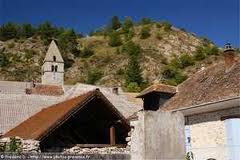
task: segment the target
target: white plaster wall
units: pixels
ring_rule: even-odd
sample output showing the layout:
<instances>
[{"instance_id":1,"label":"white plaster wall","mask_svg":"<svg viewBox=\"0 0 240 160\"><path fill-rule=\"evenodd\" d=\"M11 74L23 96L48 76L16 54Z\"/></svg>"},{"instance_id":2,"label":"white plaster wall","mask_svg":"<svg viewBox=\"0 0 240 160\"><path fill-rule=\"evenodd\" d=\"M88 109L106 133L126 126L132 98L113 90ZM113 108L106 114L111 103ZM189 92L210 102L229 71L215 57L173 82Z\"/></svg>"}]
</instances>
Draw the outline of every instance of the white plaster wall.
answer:
<instances>
[{"instance_id":1,"label":"white plaster wall","mask_svg":"<svg viewBox=\"0 0 240 160\"><path fill-rule=\"evenodd\" d=\"M190 127L191 141L192 151L196 160L205 160L209 158L214 158L218 160L227 160L228 158L226 132L224 121L221 120L221 117L233 115L240 114L240 107L236 107L231 109L208 113L195 115L188 117L187 120Z\"/></svg>"},{"instance_id":2,"label":"white plaster wall","mask_svg":"<svg viewBox=\"0 0 240 160\"><path fill-rule=\"evenodd\" d=\"M64 84L64 65L63 63L51 62L45 62L42 69L43 70L42 81L43 84L53 84L60 85ZM58 68L57 72L51 72L52 65L56 66L57 64Z\"/></svg>"}]
</instances>

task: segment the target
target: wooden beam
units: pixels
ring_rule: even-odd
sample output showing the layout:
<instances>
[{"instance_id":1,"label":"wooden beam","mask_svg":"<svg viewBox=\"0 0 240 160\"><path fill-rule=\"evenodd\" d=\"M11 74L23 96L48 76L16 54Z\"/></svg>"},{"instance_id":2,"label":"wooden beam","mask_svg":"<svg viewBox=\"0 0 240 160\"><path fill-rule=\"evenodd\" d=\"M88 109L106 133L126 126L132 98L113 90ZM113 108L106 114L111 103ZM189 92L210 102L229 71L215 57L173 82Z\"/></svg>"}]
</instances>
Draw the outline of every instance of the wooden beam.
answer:
<instances>
[{"instance_id":1,"label":"wooden beam","mask_svg":"<svg viewBox=\"0 0 240 160\"><path fill-rule=\"evenodd\" d=\"M110 145L115 145L116 144L115 135L115 128L116 127L112 126L110 128Z\"/></svg>"}]
</instances>

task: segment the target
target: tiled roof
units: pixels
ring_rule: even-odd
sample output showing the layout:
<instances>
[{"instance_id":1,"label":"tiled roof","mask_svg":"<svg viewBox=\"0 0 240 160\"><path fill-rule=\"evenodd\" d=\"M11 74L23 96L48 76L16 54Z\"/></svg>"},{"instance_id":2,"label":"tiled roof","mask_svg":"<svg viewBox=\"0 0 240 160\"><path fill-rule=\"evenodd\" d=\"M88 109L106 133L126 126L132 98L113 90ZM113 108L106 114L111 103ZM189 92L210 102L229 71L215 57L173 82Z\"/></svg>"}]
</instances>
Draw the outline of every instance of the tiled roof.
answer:
<instances>
[{"instance_id":1,"label":"tiled roof","mask_svg":"<svg viewBox=\"0 0 240 160\"><path fill-rule=\"evenodd\" d=\"M48 96L35 95L17 94L0 94L0 133L5 133L5 132L19 124L31 116L47 106L58 103L61 99L60 97Z\"/></svg>"},{"instance_id":2,"label":"tiled roof","mask_svg":"<svg viewBox=\"0 0 240 160\"><path fill-rule=\"evenodd\" d=\"M128 98L119 87L119 94L117 95L113 93L112 92L112 88L103 87L91 85L84 84L78 83L80 84L77 84L65 93L65 98L67 99L75 97L79 95L79 94L86 93L87 91L99 88L106 98L116 107L125 118L127 118L133 114L134 113L142 109L142 105L137 104L139 103L130 102L128 99Z\"/></svg>"},{"instance_id":3,"label":"tiled roof","mask_svg":"<svg viewBox=\"0 0 240 160\"><path fill-rule=\"evenodd\" d=\"M101 98L102 100L107 101L106 105L110 105L111 109L115 107L102 95L100 91L96 90L94 90L86 93L74 98L65 101L51 106L46 108L42 110L25 121L5 134L4 137L7 137L18 136L25 139L33 139L40 140L49 132L58 125L62 121L69 117L75 109L80 108L86 105L86 102L88 102L95 97ZM116 111L117 115L119 115L121 120L129 127L129 125L124 117L120 115L120 113L115 109L111 111Z\"/></svg>"},{"instance_id":4,"label":"tiled roof","mask_svg":"<svg viewBox=\"0 0 240 160\"><path fill-rule=\"evenodd\" d=\"M161 108L164 110L171 110L178 109L209 102L212 102L233 97L240 96L240 64L238 61L233 67L230 71L226 72L225 69L224 63L219 63L215 65L209 67L203 70L198 72L191 77L178 87L178 93L173 97Z\"/></svg>"},{"instance_id":5,"label":"tiled roof","mask_svg":"<svg viewBox=\"0 0 240 160\"><path fill-rule=\"evenodd\" d=\"M162 84L154 84L150 86L142 91L137 97L138 98L142 97L150 93L155 92L160 92L174 94L176 93L176 87L168 85Z\"/></svg>"},{"instance_id":6,"label":"tiled roof","mask_svg":"<svg viewBox=\"0 0 240 160\"><path fill-rule=\"evenodd\" d=\"M55 96L59 96L64 94L63 87L61 86L53 85L49 85L37 84L36 86L29 89L28 88L28 92L27 90L28 94L35 94L42 95Z\"/></svg>"}]
</instances>

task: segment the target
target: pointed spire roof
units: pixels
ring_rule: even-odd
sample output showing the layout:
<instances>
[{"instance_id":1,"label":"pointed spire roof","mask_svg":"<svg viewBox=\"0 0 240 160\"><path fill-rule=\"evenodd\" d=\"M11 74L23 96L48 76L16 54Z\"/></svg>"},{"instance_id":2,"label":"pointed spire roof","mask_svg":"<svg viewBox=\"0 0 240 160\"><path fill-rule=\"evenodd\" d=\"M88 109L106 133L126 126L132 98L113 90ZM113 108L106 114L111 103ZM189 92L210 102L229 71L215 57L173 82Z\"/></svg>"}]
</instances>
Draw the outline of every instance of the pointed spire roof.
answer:
<instances>
[{"instance_id":1,"label":"pointed spire roof","mask_svg":"<svg viewBox=\"0 0 240 160\"><path fill-rule=\"evenodd\" d=\"M64 62L64 61L58 48L54 40L52 40L49 47L45 57L44 61L53 61L53 57L55 56L56 57L56 61L59 62Z\"/></svg>"}]
</instances>

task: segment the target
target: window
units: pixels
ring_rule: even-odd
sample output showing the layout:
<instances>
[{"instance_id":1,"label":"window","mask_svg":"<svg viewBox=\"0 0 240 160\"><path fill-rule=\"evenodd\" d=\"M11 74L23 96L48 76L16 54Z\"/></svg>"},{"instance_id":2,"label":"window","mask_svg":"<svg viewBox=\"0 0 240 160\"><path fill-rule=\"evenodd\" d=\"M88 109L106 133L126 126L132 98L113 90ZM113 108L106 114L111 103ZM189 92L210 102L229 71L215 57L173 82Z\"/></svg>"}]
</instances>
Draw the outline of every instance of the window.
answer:
<instances>
[{"instance_id":1,"label":"window","mask_svg":"<svg viewBox=\"0 0 240 160\"><path fill-rule=\"evenodd\" d=\"M54 65L51 66L51 71L54 72Z\"/></svg>"},{"instance_id":2,"label":"window","mask_svg":"<svg viewBox=\"0 0 240 160\"><path fill-rule=\"evenodd\" d=\"M53 56L53 60L55 63L56 59L56 56Z\"/></svg>"},{"instance_id":3,"label":"window","mask_svg":"<svg viewBox=\"0 0 240 160\"><path fill-rule=\"evenodd\" d=\"M55 72L57 72L58 68L57 64L55 67Z\"/></svg>"}]
</instances>

